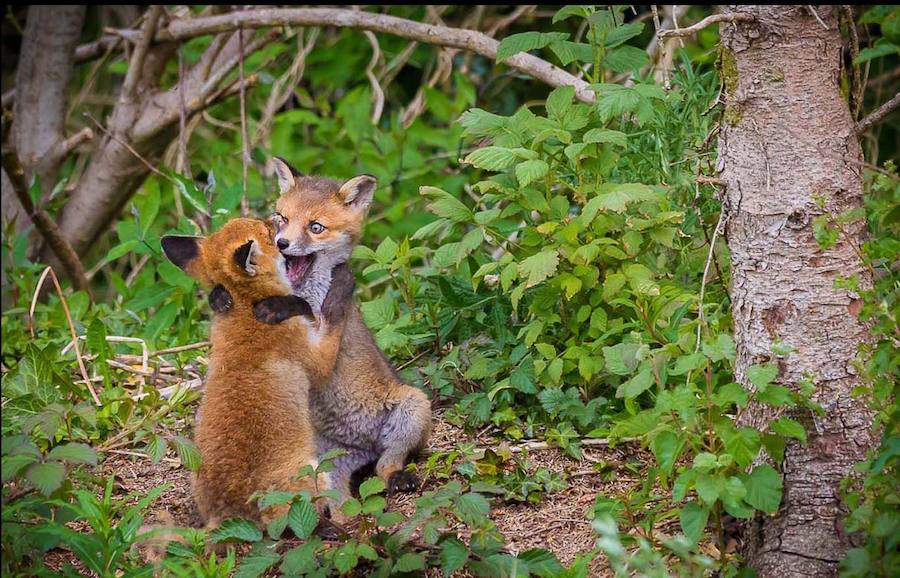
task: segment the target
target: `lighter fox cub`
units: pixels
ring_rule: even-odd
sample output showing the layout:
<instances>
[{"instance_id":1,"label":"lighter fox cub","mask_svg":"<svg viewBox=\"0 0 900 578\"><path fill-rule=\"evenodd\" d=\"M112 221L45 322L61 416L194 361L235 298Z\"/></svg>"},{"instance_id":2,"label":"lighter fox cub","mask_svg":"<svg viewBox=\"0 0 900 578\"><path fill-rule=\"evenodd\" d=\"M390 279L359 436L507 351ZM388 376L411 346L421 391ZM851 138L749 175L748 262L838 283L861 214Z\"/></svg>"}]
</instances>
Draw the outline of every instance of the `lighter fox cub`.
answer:
<instances>
[{"instance_id":1,"label":"lighter fox cub","mask_svg":"<svg viewBox=\"0 0 900 578\"><path fill-rule=\"evenodd\" d=\"M346 262L359 239L376 184L375 178L368 175L358 176L342 184L329 179L301 176L282 160L275 158L274 163L279 184L280 196L272 219L277 231L276 244L286 258L288 275L295 295L308 302L316 319L310 328L323 342L319 347L322 368L333 368L333 372L310 390L310 408L320 454L334 448L349 452L335 461L336 469L331 473L333 486L346 498L351 495L350 479L352 472L374 463L376 473L384 480L390 493L417 489L418 481L414 474L403 471L409 456L424 447L431 430L432 420L430 401L423 392L402 382L376 344L352 298L352 276L345 267L334 267ZM264 301L259 304L263 309L270 302ZM278 310L275 302L269 310ZM336 345L326 353L331 343Z\"/></svg>"},{"instance_id":2,"label":"lighter fox cub","mask_svg":"<svg viewBox=\"0 0 900 578\"><path fill-rule=\"evenodd\" d=\"M220 286L230 294L231 314L214 316L211 332L212 349L206 383L194 436L203 460L194 481L195 500L207 527L214 527L229 517L245 517L265 523L285 512L273 507L261 512L250 495L270 489L295 491L324 489L327 479L294 478L303 465L316 465L316 449L308 396L310 385L308 362L319 354L309 347L307 328L296 315L279 324L262 323L254 318L254 304L266 297L287 298L298 312L310 312L308 305L299 298L291 297L285 259L275 246L273 225L260 220L234 219L208 238L169 236L162 238L163 251L172 262L205 284Z\"/></svg>"}]
</instances>

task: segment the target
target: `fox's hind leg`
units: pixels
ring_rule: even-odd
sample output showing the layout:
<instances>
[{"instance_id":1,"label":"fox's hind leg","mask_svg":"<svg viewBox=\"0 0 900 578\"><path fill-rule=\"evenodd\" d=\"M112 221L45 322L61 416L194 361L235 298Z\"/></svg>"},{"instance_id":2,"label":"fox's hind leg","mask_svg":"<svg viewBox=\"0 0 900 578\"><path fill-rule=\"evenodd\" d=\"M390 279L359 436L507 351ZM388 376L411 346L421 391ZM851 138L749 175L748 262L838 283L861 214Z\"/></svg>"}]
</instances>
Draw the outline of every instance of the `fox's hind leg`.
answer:
<instances>
[{"instance_id":1,"label":"fox's hind leg","mask_svg":"<svg viewBox=\"0 0 900 578\"><path fill-rule=\"evenodd\" d=\"M399 385L400 394L398 403L393 407L385 420L380 433L380 442L383 452L376 465L376 473L384 480L389 494L413 491L419 487L419 480L413 473L404 471L405 464L410 455L422 449L430 435L432 424L431 404L429 399L421 390L405 385Z\"/></svg>"}]
</instances>

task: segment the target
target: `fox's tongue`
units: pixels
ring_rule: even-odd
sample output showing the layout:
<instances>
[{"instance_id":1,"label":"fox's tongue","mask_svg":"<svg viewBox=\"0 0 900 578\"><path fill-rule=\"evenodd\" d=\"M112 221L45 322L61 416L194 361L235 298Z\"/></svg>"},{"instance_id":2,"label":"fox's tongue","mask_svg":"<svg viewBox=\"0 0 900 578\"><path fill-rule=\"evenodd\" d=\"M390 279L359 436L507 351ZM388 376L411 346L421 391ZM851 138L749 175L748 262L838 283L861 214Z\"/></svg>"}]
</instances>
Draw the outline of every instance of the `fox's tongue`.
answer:
<instances>
[{"instance_id":1,"label":"fox's tongue","mask_svg":"<svg viewBox=\"0 0 900 578\"><path fill-rule=\"evenodd\" d=\"M314 259L314 254L302 256L285 256L287 272L288 278L292 284L296 284L300 282L308 270Z\"/></svg>"}]
</instances>

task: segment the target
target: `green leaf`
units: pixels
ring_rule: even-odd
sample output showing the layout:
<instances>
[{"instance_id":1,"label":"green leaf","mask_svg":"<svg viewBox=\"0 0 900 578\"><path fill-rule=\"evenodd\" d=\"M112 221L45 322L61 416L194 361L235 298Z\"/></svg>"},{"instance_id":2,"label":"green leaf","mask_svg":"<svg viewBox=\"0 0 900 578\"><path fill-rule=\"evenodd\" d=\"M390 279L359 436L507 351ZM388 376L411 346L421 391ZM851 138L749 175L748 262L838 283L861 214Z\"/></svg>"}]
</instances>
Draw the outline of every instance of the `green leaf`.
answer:
<instances>
[{"instance_id":1,"label":"green leaf","mask_svg":"<svg viewBox=\"0 0 900 578\"><path fill-rule=\"evenodd\" d=\"M487 500L479 493L469 492L458 497L455 504L455 514L467 525L471 527L475 527L481 524L488 516L490 512L490 506Z\"/></svg>"},{"instance_id":2,"label":"green leaf","mask_svg":"<svg viewBox=\"0 0 900 578\"><path fill-rule=\"evenodd\" d=\"M778 369L776 365L772 364L754 364L747 369L747 377L752 384L758 389L763 390L771 383L775 380L778 374Z\"/></svg>"},{"instance_id":3,"label":"green leaf","mask_svg":"<svg viewBox=\"0 0 900 578\"><path fill-rule=\"evenodd\" d=\"M199 451L193 441L181 436L173 436L171 439L181 463L187 469L195 472L199 470L201 459Z\"/></svg>"},{"instance_id":4,"label":"green leaf","mask_svg":"<svg viewBox=\"0 0 900 578\"><path fill-rule=\"evenodd\" d=\"M293 576L308 573L314 569L318 564L316 557L316 549L321 546L321 542L318 538L314 538L309 541L288 551L283 557L283 561L280 567L281 572L288 576Z\"/></svg>"},{"instance_id":5,"label":"green leaf","mask_svg":"<svg viewBox=\"0 0 900 578\"><path fill-rule=\"evenodd\" d=\"M10 456L3 456L2 461L2 483L6 483L19 474L19 472L27 466L34 463L40 458L29 454L19 454Z\"/></svg>"},{"instance_id":6,"label":"green leaf","mask_svg":"<svg viewBox=\"0 0 900 578\"><path fill-rule=\"evenodd\" d=\"M97 455L93 448L83 443L68 443L54 447L47 456L47 461L63 461L78 464L82 464L97 465Z\"/></svg>"},{"instance_id":7,"label":"green leaf","mask_svg":"<svg viewBox=\"0 0 900 578\"><path fill-rule=\"evenodd\" d=\"M669 375L681 375L691 371L698 370L706 365L706 357L700 353L696 353L679 357L677 361L674 369L669 371Z\"/></svg>"},{"instance_id":8,"label":"green leaf","mask_svg":"<svg viewBox=\"0 0 900 578\"><path fill-rule=\"evenodd\" d=\"M257 542L263 539L262 531L252 522L248 520L240 518L231 518L224 521L210 533L210 538L213 543L252 542Z\"/></svg>"},{"instance_id":9,"label":"green leaf","mask_svg":"<svg viewBox=\"0 0 900 578\"><path fill-rule=\"evenodd\" d=\"M571 108L574 95L574 87L570 85L558 87L551 92L546 101L546 109L549 117L560 121Z\"/></svg>"},{"instance_id":10,"label":"green leaf","mask_svg":"<svg viewBox=\"0 0 900 578\"><path fill-rule=\"evenodd\" d=\"M650 364L645 362L645 367L638 373L628 381L618 387L616 393L616 398L633 399L651 387L655 383Z\"/></svg>"},{"instance_id":11,"label":"green leaf","mask_svg":"<svg viewBox=\"0 0 900 578\"><path fill-rule=\"evenodd\" d=\"M440 542L440 552L441 568L444 576L450 576L455 572L463 567L468 559L468 547L455 536L449 536Z\"/></svg>"},{"instance_id":12,"label":"green leaf","mask_svg":"<svg viewBox=\"0 0 900 578\"><path fill-rule=\"evenodd\" d=\"M358 558L355 546L351 543L346 543L336 550L333 557L333 563L340 574L345 574L357 566L358 562Z\"/></svg>"},{"instance_id":13,"label":"green leaf","mask_svg":"<svg viewBox=\"0 0 900 578\"><path fill-rule=\"evenodd\" d=\"M348 516L353 517L359 515L362 511L362 505L357 499L353 498L349 498L343 503L341 507L341 511Z\"/></svg>"},{"instance_id":14,"label":"green leaf","mask_svg":"<svg viewBox=\"0 0 900 578\"><path fill-rule=\"evenodd\" d=\"M428 206L429 210L438 216L446 218L456 222L471 222L473 219L472 211L451 194L434 187L422 186L419 193L433 200Z\"/></svg>"},{"instance_id":15,"label":"green leaf","mask_svg":"<svg viewBox=\"0 0 900 578\"><path fill-rule=\"evenodd\" d=\"M256 544L249 554L243 557L234 574L234 578L256 578L262 574L276 563L281 560L281 556L273 550L274 544L270 545L263 543Z\"/></svg>"},{"instance_id":16,"label":"green leaf","mask_svg":"<svg viewBox=\"0 0 900 578\"><path fill-rule=\"evenodd\" d=\"M630 204L655 200L659 198L659 194L650 187L639 183L632 183L612 184L606 183L600 186L597 196L590 199L585 206L582 212L588 222L592 221L599 210L606 210L618 213L624 213Z\"/></svg>"},{"instance_id":17,"label":"green leaf","mask_svg":"<svg viewBox=\"0 0 900 578\"><path fill-rule=\"evenodd\" d=\"M644 26L643 22L634 22L621 25L609 31L605 38L604 44L608 49L616 47L633 38L639 35L643 32Z\"/></svg>"},{"instance_id":18,"label":"green leaf","mask_svg":"<svg viewBox=\"0 0 900 578\"><path fill-rule=\"evenodd\" d=\"M582 139L584 143L607 143L625 147L627 144L627 135L619 131L602 128L595 128L587 131L584 135Z\"/></svg>"},{"instance_id":19,"label":"green leaf","mask_svg":"<svg viewBox=\"0 0 900 578\"><path fill-rule=\"evenodd\" d=\"M526 562L529 574L541 578L555 578L562 575L565 569L554 554L544 549L536 548L527 550L519 554L518 558Z\"/></svg>"},{"instance_id":20,"label":"green leaf","mask_svg":"<svg viewBox=\"0 0 900 578\"><path fill-rule=\"evenodd\" d=\"M696 544L699 540L703 532L706 527L709 515L709 509L702 507L698 502L690 502L681 508L679 516L680 524L683 532L687 539Z\"/></svg>"},{"instance_id":21,"label":"green leaf","mask_svg":"<svg viewBox=\"0 0 900 578\"><path fill-rule=\"evenodd\" d=\"M645 50L632 46L625 45L608 51L604 59L604 64L611 70L615 72L629 72L640 69L649 62L649 56Z\"/></svg>"},{"instance_id":22,"label":"green leaf","mask_svg":"<svg viewBox=\"0 0 900 578\"><path fill-rule=\"evenodd\" d=\"M543 48L554 42L565 40L570 36L566 33L555 32L547 33L536 32L532 31L512 35L508 36L501 41L497 49L496 61L499 63L520 52Z\"/></svg>"},{"instance_id":23,"label":"green leaf","mask_svg":"<svg viewBox=\"0 0 900 578\"><path fill-rule=\"evenodd\" d=\"M797 439L802 443L805 444L807 440L807 437L805 429L800 423L792 419L785 417L781 417L776 420L772 421L769 425L770 430L785 437Z\"/></svg>"},{"instance_id":24,"label":"green leaf","mask_svg":"<svg viewBox=\"0 0 900 578\"><path fill-rule=\"evenodd\" d=\"M357 546L356 551L357 555L362 558L374 561L379 559L378 555L374 548L368 544L362 543Z\"/></svg>"},{"instance_id":25,"label":"green leaf","mask_svg":"<svg viewBox=\"0 0 900 578\"><path fill-rule=\"evenodd\" d=\"M757 393L757 400L762 403L775 407L781 407L794 405L793 395L790 390L783 386L771 384Z\"/></svg>"},{"instance_id":26,"label":"green leaf","mask_svg":"<svg viewBox=\"0 0 900 578\"><path fill-rule=\"evenodd\" d=\"M318 523L318 515L314 506L306 499L297 501L292 504L288 514L288 524L296 537L303 539L307 539L312 533Z\"/></svg>"},{"instance_id":27,"label":"green leaf","mask_svg":"<svg viewBox=\"0 0 900 578\"><path fill-rule=\"evenodd\" d=\"M58 489L62 484L65 478L66 470L64 464L57 462L49 462L45 463L38 463L31 466L26 470L25 478L43 495L48 496Z\"/></svg>"},{"instance_id":28,"label":"green leaf","mask_svg":"<svg viewBox=\"0 0 900 578\"><path fill-rule=\"evenodd\" d=\"M781 475L773 468L767 465L759 465L754 468L745 483L747 494L744 500L757 510L772 514L778 511L782 495L783 483Z\"/></svg>"},{"instance_id":29,"label":"green leaf","mask_svg":"<svg viewBox=\"0 0 900 578\"><path fill-rule=\"evenodd\" d=\"M693 464L694 468L701 472L706 472L710 471L716 467L718 461L716 456L708 452L701 452L694 457Z\"/></svg>"},{"instance_id":30,"label":"green leaf","mask_svg":"<svg viewBox=\"0 0 900 578\"><path fill-rule=\"evenodd\" d=\"M726 480L723 476L704 473L700 473L697 477L695 484L695 489L702 502L711 508L717 500L724 489Z\"/></svg>"},{"instance_id":31,"label":"green leaf","mask_svg":"<svg viewBox=\"0 0 900 578\"><path fill-rule=\"evenodd\" d=\"M668 474L671 474L672 470L684 447L685 438L665 429L657 435L653 440L651 444L651 449L658 462L661 469Z\"/></svg>"},{"instance_id":32,"label":"green leaf","mask_svg":"<svg viewBox=\"0 0 900 578\"><path fill-rule=\"evenodd\" d=\"M733 404L740 408L746 406L749 400L749 393L740 384L732 382L720 387L715 393L713 397L713 402L718 406L726 409Z\"/></svg>"},{"instance_id":33,"label":"green leaf","mask_svg":"<svg viewBox=\"0 0 900 578\"><path fill-rule=\"evenodd\" d=\"M425 567L425 563L424 554L408 552L402 555L394 564L392 570L395 572L406 573L424 569Z\"/></svg>"},{"instance_id":34,"label":"green leaf","mask_svg":"<svg viewBox=\"0 0 900 578\"><path fill-rule=\"evenodd\" d=\"M704 342L702 348L703 353L714 362L725 360L734 360L735 354L734 342L730 336L725 334L719 333L714 342Z\"/></svg>"},{"instance_id":35,"label":"green leaf","mask_svg":"<svg viewBox=\"0 0 900 578\"><path fill-rule=\"evenodd\" d=\"M606 368L611 372L618 375L630 375L637 368L642 356L642 351L646 346L633 343L622 343L609 347L602 347Z\"/></svg>"},{"instance_id":36,"label":"green leaf","mask_svg":"<svg viewBox=\"0 0 900 578\"><path fill-rule=\"evenodd\" d=\"M523 163L516 165L515 171L516 177L520 185L524 187L537 180L544 177L549 172L549 166L545 161L538 159L521 162Z\"/></svg>"},{"instance_id":37,"label":"green leaf","mask_svg":"<svg viewBox=\"0 0 900 578\"><path fill-rule=\"evenodd\" d=\"M516 163L518 159L517 155L511 150L507 148L495 146L488 146L476 150L467 155L463 162L474 166L481 169L493 171L501 171L510 167Z\"/></svg>"},{"instance_id":38,"label":"green leaf","mask_svg":"<svg viewBox=\"0 0 900 578\"><path fill-rule=\"evenodd\" d=\"M720 432L720 436L723 440L726 451L733 456L738 465L744 468L748 467L758 455L761 444L760 434L754 429L747 427L743 427L735 430L730 424Z\"/></svg>"},{"instance_id":39,"label":"green leaf","mask_svg":"<svg viewBox=\"0 0 900 578\"><path fill-rule=\"evenodd\" d=\"M527 279L525 283L525 288L531 287L543 281L555 273L559 262L558 253L556 249L551 249L536 254L521 261L518 265L519 278Z\"/></svg>"},{"instance_id":40,"label":"green leaf","mask_svg":"<svg viewBox=\"0 0 900 578\"><path fill-rule=\"evenodd\" d=\"M371 477L362 483L359 488L359 493L361 498L364 499L369 496L383 492L385 489L385 485L382 479L378 477Z\"/></svg>"},{"instance_id":41,"label":"green leaf","mask_svg":"<svg viewBox=\"0 0 900 578\"><path fill-rule=\"evenodd\" d=\"M485 110L474 108L468 110L461 115L459 121L464 128L467 136L483 137L490 136L496 136L502 133L508 123L508 118L485 111Z\"/></svg>"}]
</instances>

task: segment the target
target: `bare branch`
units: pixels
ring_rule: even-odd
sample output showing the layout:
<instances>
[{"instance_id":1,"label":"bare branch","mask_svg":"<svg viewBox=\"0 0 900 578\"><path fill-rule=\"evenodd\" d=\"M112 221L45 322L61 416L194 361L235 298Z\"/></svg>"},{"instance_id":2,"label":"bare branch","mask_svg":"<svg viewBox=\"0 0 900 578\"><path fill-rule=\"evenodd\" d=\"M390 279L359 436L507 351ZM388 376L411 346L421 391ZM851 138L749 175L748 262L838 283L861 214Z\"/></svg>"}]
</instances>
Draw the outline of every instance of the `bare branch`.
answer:
<instances>
[{"instance_id":1,"label":"bare branch","mask_svg":"<svg viewBox=\"0 0 900 578\"><path fill-rule=\"evenodd\" d=\"M243 29L239 28L237 33L238 37L239 81L239 96L241 131L242 184L242 194L240 204L241 215L245 217L249 215L249 201L247 195L248 166L250 159L246 104L246 94L244 78L244 54Z\"/></svg>"},{"instance_id":2,"label":"bare branch","mask_svg":"<svg viewBox=\"0 0 900 578\"><path fill-rule=\"evenodd\" d=\"M142 31L140 40L136 46L130 60L128 70L122 88L122 92L120 98L126 100L133 100L135 96L139 81L143 70L144 62L154 37L158 21L162 13L162 5L154 5L148 10Z\"/></svg>"},{"instance_id":3,"label":"bare branch","mask_svg":"<svg viewBox=\"0 0 900 578\"><path fill-rule=\"evenodd\" d=\"M882 120L900 106L900 93L898 93L892 98L860 121L857 126L857 134L861 134Z\"/></svg>"},{"instance_id":4,"label":"bare branch","mask_svg":"<svg viewBox=\"0 0 900 578\"><path fill-rule=\"evenodd\" d=\"M294 9L259 9L242 11L213 16L174 21L157 33L157 41L182 40L198 36L235 30L239 27L248 28L258 28L274 26L331 26L373 31L390 34L428 44L472 51L494 60L499 42L479 31L432 25L387 15L343 9L311 8ZM540 58L526 53L519 53L505 60L504 64L552 86L573 85L578 99L592 104L597 99L586 82ZM735 19L745 19L740 15Z\"/></svg>"},{"instance_id":5,"label":"bare branch","mask_svg":"<svg viewBox=\"0 0 900 578\"><path fill-rule=\"evenodd\" d=\"M754 20L754 16L744 13L731 13L727 14L714 14L707 17L693 25L682 29L678 28L670 30L661 30L657 32L660 38L689 36L713 24L725 22L750 22Z\"/></svg>"},{"instance_id":6,"label":"bare branch","mask_svg":"<svg viewBox=\"0 0 900 578\"><path fill-rule=\"evenodd\" d=\"M35 207L30 196L25 178L25 172L14 149L3 150L2 159L2 166L22 207L64 267L66 273L76 288L90 294L89 284L82 264L72 246L63 238L55 221L43 210Z\"/></svg>"}]
</instances>

